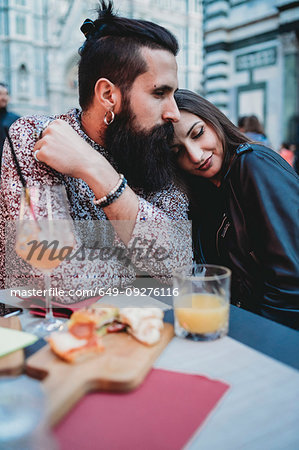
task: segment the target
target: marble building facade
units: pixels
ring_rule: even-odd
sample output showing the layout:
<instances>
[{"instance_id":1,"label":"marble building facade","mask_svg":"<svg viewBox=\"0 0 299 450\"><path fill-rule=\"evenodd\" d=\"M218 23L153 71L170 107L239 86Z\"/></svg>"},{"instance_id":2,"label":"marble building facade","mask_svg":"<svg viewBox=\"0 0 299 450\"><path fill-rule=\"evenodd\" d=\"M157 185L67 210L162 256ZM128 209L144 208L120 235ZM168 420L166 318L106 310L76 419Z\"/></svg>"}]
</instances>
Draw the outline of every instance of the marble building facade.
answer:
<instances>
[{"instance_id":1,"label":"marble building facade","mask_svg":"<svg viewBox=\"0 0 299 450\"><path fill-rule=\"evenodd\" d=\"M78 49L85 40L79 28L86 17L95 18L96 0L0 0L0 80L8 84L11 95L10 108L21 115L36 113L58 113L78 105L77 80ZM178 57L180 86L198 91L201 91L202 57L202 37L200 25L202 21L201 0L114 0L115 9L127 16L154 21L171 30L178 38L181 50Z\"/></svg>"},{"instance_id":2,"label":"marble building facade","mask_svg":"<svg viewBox=\"0 0 299 450\"><path fill-rule=\"evenodd\" d=\"M204 69L203 80L205 96L214 103L236 123L239 116L250 114L256 114L263 123L267 134L274 148L278 149L282 141L296 143L298 149L299 137L299 40L299 2L282 0L203 0L204 53Z\"/></svg>"}]
</instances>

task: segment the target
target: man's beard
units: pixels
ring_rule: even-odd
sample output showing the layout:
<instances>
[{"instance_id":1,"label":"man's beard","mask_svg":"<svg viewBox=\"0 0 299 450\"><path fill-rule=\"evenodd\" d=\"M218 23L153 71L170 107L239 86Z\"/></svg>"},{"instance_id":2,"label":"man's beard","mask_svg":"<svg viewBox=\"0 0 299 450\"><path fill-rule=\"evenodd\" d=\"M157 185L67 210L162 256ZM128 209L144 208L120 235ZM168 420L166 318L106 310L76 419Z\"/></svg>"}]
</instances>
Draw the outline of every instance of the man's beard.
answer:
<instances>
[{"instance_id":1,"label":"man's beard","mask_svg":"<svg viewBox=\"0 0 299 450\"><path fill-rule=\"evenodd\" d=\"M105 147L115 162L119 171L124 174L127 179L130 186L136 188L142 188L146 193L159 191L171 183L174 174L173 163L170 147L173 137L173 126L171 122L166 123L161 126L156 126L148 131L136 130L134 124L135 118L130 107L129 103L125 101L122 111L116 116L114 122L108 126L105 135Z\"/></svg>"}]
</instances>

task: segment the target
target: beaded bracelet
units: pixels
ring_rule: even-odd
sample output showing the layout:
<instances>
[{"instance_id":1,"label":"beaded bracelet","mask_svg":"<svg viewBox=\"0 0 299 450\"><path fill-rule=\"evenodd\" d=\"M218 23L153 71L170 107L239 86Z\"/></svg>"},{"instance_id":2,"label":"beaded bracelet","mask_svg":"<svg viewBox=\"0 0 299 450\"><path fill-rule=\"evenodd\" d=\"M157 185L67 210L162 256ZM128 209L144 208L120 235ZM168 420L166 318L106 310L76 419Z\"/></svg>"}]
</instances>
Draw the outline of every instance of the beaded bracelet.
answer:
<instances>
[{"instance_id":1,"label":"beaded bracelet","mask_svg":"<svg viewBox=\"0 0 299 450\"><path fill-rule=\"evenodd\" d=\"M114 188L105 196L104 196L99 199L95 199L94 197L93 203L98 206L104 207L108 206L114 202L117 198L119 198L122 193L126 187L127 185L127 181L123 174L120 174L120 177L118 182Z\"/></svg>"}]
</instances>

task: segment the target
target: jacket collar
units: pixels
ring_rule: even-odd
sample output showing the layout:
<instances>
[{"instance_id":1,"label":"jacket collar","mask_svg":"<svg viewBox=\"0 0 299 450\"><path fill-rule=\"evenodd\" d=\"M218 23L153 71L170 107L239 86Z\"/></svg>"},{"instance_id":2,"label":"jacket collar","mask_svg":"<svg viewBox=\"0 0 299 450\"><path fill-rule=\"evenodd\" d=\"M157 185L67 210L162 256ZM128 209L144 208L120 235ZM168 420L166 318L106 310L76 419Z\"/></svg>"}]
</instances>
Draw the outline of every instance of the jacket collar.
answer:
<instances>
[{"instance_id":1,"label":"jacket collar","mask_svg":"<svg viewBox=\"0 0 299 450\"><path fill-rule=\"evenodd\" d=\"M248 143L242 143L244 144L240 144L236 150L230 165L228 169L223 178L223 182L225 182L228 175L235 163L239 156L244 154L245 153L253 151L253 150L252 146Z\"/></svg>"},{"instance_id":2,"label":"jacket collar","mask_svg":"<svg viewBox=\"0 0 299 450\"><path fill-rule=\"evenodd\" d=\"M253 150L250 144L248 143L242 143L244 144L240 144L238 148L236 150L236 154L239 155L240 155L246 152L251 151Z\"/></svg>"}]
</instances>

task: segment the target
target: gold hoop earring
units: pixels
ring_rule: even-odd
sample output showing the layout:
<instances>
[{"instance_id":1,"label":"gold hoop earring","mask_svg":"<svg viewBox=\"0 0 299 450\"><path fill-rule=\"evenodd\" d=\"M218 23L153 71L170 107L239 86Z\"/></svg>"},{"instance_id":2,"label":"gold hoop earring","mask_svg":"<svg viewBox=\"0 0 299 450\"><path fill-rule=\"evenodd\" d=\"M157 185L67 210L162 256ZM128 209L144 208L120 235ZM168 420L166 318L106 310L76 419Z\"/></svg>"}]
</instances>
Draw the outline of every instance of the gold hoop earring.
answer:
<instances>
[{"instance_id":1,"label":"gold hoop earring","mask_svg":"<svg viewBox=\"0 0 299 450\"><path fill-rule=\"evenodd\" d=\"M104 119L104 123L108 126L114 121L115 115L113 111L112 110L110 111L106 111L105 114ZM110 118L109 119L107 118L108 114L110 114Z\"/></svg>"}]
</instances>

